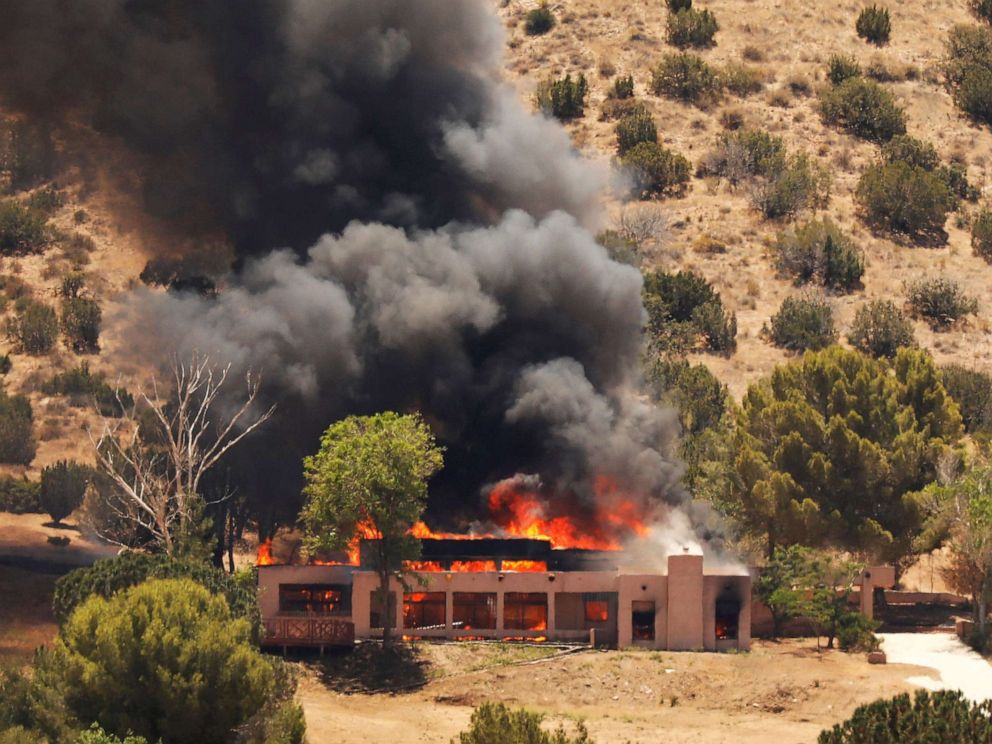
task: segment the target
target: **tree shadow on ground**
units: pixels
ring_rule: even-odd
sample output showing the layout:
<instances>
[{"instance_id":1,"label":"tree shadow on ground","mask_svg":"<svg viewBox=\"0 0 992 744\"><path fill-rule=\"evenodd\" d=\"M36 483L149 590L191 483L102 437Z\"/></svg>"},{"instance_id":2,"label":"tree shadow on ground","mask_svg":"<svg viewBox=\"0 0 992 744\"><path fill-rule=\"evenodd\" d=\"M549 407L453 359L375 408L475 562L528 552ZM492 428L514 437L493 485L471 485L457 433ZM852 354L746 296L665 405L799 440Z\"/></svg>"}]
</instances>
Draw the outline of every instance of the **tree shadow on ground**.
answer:
<instances>
[{"instance_id":1,"label":"tree shadow on ground","mask_svg":"<svg viewBox=\"0 0 992 744\"><path fill-rule=\"evenodd\" d=\"M81 532L80 527L60 522L49 521L42 524L43 527L47 528L70 531Z\"/></svg>"},{"instance_id":2,"label":"tree shadow on ground","mask_svg":"<svg viewBox=\"0 0 992 744\"><path fill-rule=\"evenodd\" d=\"M428 682L429 662L418 648L399 642L387 648L378 643L362 643L351 651L335 653L325 658L315 666L324 685L335 691L345 693L401 693L414 691Z\"/></svg>"}]
</instances>

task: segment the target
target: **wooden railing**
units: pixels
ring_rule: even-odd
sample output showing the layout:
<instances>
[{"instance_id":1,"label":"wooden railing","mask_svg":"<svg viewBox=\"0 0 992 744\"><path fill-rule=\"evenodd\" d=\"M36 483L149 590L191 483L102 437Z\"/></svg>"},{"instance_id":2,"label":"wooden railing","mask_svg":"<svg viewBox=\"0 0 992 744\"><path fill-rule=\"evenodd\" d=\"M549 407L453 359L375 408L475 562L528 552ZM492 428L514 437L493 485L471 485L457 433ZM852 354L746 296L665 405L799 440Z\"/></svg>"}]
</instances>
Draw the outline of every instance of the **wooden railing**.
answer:
<instances>
[{"instance_id":1,"label":"wooden railing","mask_svg":"<svg viewBox=\"0 0 992 744\"><path fill-rule=\"evenodd\" d=\"M318 616L306 616L304 617L278 617L264 621L265 633L262 645L277 646L346 646L354 644L354 624L350 621Z\"/></svg>"}]
</instances>

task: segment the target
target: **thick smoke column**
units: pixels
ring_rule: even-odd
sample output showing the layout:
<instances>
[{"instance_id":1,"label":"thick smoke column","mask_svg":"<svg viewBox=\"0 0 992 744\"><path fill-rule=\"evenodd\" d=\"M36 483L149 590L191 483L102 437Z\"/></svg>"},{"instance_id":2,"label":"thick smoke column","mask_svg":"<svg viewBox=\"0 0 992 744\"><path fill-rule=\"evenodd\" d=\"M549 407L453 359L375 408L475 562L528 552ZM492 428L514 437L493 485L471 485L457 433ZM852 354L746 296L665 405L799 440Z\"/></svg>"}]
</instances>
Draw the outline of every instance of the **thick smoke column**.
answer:
<instances>
[{"instance_id":1,"label":"thick smoke column","mask_svg":"<svg viewBox=\"0 0 992 744\"><path fill-rule=\"evenodd\" d=\"M170 0L0 0L0 96L36 117L85 123L120 138L152 163L145 176L147 208L193 231L222 227L235 241L243 259L215 297L139 290L127 301L124 315L150 354L197 349L263 373L268 393L279 405L280 418L236 468L244 486L276 502L294 502L302 458L328 423L343 414L387 409L422 410L447 448L446 468L434 490L433 514L444 521L477 516L483 487L521 473L539 484L556 510L593 513L596 476L608 476L652 512L685 503L673 450L678 427L671 415L635 397L643 315L638 271L611 261L586 229L597 222L606 170L577 156L559 125L527 112L499 82L502 31L483 0Z\"/></svg>"}]
</instances>

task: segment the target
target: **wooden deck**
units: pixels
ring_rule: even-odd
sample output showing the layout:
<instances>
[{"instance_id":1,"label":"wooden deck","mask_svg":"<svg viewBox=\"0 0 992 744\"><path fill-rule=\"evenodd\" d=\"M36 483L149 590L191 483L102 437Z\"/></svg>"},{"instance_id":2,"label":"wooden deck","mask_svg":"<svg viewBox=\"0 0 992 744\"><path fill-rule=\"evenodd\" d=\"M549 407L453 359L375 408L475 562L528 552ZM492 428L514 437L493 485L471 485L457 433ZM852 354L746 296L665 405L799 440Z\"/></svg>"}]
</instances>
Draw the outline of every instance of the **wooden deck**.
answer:
<instances>
[{"instance_id":1,"label":"wooden deck","mask_svg":"<svg viewBox=\"0 0 992 744\"><path fill-rule=\"evenodd\" d=\"M314 615L308 616L277 617L264 621L265 633L262 642L262 646L281 647L309 647L350 646L354 644L354 624L350 621Z\"/></svg>"}]
</instances>

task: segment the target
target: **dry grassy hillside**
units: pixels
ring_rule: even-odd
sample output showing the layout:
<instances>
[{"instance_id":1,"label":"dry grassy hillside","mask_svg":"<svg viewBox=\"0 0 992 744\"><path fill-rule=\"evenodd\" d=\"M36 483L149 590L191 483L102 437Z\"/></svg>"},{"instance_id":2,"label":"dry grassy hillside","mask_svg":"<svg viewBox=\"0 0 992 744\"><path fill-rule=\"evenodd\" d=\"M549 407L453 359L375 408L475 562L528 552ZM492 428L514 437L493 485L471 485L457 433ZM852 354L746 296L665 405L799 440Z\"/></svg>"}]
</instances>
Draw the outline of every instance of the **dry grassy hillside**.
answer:
<instances>
[{"instance_id":1,"label":"dry grassy hillside","mask_svg":"<svg viewBox=\"0 0 992 744\"><path fill-rule=\"evenodd\" d=\"M971 123L955 109L938 71L947 32L956 23L976 23L964 1L898 0L887 3L893 17L890 44L878 49L857 38L853 23L863 3L820 0L698 0L693 6L714 11L720 26L713 49L697 51L708 63L744 62L761 67L766 90L744 99L726 95L722 103L706 111L649 94L650 70L665 53L677 51L665 42L667 10L663 0L620 2L613 0L562 0L552 5L559 23L545 36L526 36L522 23L527 11L537 6L536 0L502 0L497 10L507 27L506 68L523 96L530 99L539 81L553 75L585 73L591 90L584 118L568 125L576 145L593 156L613 155L613 122L599 120L600 108L616 74L633 74L637 98L648 104L658 124L659 139L697 164L722 130L720 117L729 107L742 111L748 123L783 137L789 147L812 154L833 176L832 196L825 212L856 238L868 259L863 291L833 298L835 317L843 337L858 307L871 297L904 301L903 282L927 275L946 272L980 301L979 313L947 332L933 333L925 323L916 323L916 338L943 363L954 361L972 366L986 365L992 358L992 325L987 319L992 306L992 267L971 252L969 233L955 225L956 213L948 217L949 242L940 248L907 247L875 236L856 219L853 192L862 169L877 157L878 147L823 125L816 109L816 91L824 85L825 63L834 52L854 55L864 68L879 64L900 80L886 84L908 112L908 134L932 141L942 158L966 163L970 181L982 190L984 203L992 180L992 133ZM739 320L738 351L729 359L709 355L700 357L739 397L747 385L787 357L758 335L762 327L788 294L798 291L787 278L777 277L767 246L784 225L767 221L749 207L744 189L732 190L719 180L694 178L687 196L665 200L669 230L667 250L654 260L661 266L695 269L712 281ZM693 250L694 241L705 235L727 244L726 254L707 254Z\"/></svg>"}]
</instances>

